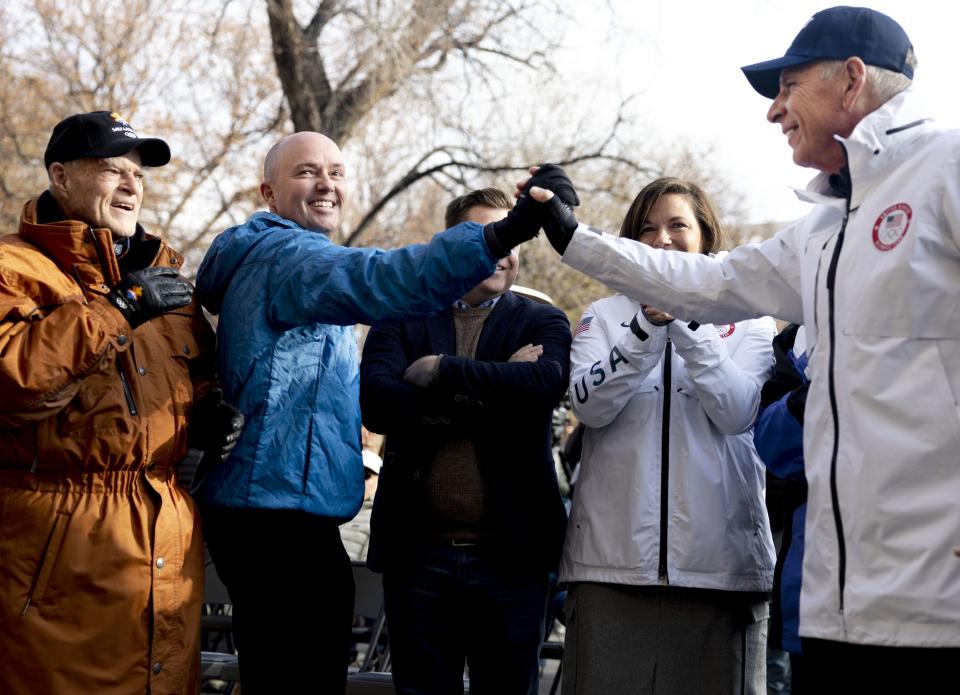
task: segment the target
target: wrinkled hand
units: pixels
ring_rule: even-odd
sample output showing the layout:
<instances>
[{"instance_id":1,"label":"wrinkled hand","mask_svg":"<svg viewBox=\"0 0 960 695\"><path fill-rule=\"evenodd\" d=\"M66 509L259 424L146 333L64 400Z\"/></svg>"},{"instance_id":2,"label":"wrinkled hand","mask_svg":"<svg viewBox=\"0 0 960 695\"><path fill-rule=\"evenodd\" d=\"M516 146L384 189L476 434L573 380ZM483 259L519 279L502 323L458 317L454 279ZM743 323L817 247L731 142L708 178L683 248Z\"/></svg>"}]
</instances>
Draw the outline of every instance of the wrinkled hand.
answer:
<instances>
[{"instance_id":1,"label":"wrinkled hand","mask_svg":"<svg viewBox=\"0 0 960 695\"><path fill-rule=\"evenodd\" d=\"M642 310L644 315L651 324L658 326L663 326L673 321L674 317L668 313L646 305L642 305Z\"/></svg>"},{"instance_id":2,"label":"wrinkled hand","mask_svg":"<svg viewBox=\"0 0 960 695\"><path fill-rule=\"evenodd\" d=\"M221 461L225 461L236 444L244 426L244 416L238 409L224 401L222 389L213 389L195 403L191 413L189 437L191 447L202 450L208 454L218 457Z\"/></svg>"},{"instance_id":3,"label":"wrinkled hand","mask_svg":"<svg viewBox=\"0 0 960 695\"><path fill-rule=\"evenodd\" d=\"M508 362L536 362L543 353L543 349L542 345L527 344L519 349L509 357Z\"/></svg>"},{"instance_id":4,"label":"wrinkled hand","mask_svg":"<svg viewBox=\"0 0 960 695\"><path fill-rule=\"evenodd\" d=\"M571 181L562 168L553 164L547 164L540 167L530 167L531 176L518 182L515 194L518 198L518 207L526 200L532 200L539 204L534 208L539 215L539 221L552 245L559 254L564 252L578 224L572 209L580 204L579 198Z\"/></svg>"},{"instance_id":5,"label":"wrinkled hand","mask_svg":"<svg viewBox=\"0 0 960 695\"><path fill-rule=\"evenodd\" d=\"M167 267L151 267L129 273L106 297L124 316L133 329L149 320L175 309L188 305L193 295L193 287L180 276L178 269Z\"/></svg>"},{"instance_id":6,"label":"wrinkled hand","mask_svg":"<svg viewBox=\"0 0 960 695\"><path fill-rule=\"evenodd\" d=\"M426 355L419 358L410 365L404 372L402 380L417 386L425 388L432 384L436 379L439 373L439 367L441 356L437 355Z\"/></svg>"}]
</instances>

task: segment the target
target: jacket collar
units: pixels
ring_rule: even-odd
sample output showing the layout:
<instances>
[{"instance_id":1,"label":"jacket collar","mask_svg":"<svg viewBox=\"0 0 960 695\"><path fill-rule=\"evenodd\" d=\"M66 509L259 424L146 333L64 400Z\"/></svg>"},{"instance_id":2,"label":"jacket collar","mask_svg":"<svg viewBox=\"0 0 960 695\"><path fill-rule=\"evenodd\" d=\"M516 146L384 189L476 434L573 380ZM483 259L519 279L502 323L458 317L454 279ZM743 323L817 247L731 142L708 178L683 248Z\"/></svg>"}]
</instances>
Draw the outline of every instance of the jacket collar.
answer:
<instances>
[{"instance_id":1,"label":"jacket collar","mask_svg":"<svg viewBox=\"0 0 960 695\"><path fill-rule=\"evenodd\" d=\"M850 210L855 209L888 172L914 152L911 145L917 137L934 129L930 118L920 113L911 91L906 89L861 120L848 138L834 137L845 147L850 181ZM845 198L839 197L831 184L830 175L820 173L812 179L805 190L795 189L798 198L807 202L829 205L842 208L846 206Z\"/></svg>"},{"instance_id":2,"label":"jacket collar","mask_svg":"<svg viewBox=\"0 0 960 695\"><path fill-rule=\"evenodd\" d=\"M114 248L112 234L107 228L94 229L82 221L66 219L50 192L46 191L37 198L25 203L18 230L18 236L36 248L53 261L62 272L73 277L89 288L102 293L106 286L114 286L120 281L122 274ZM177 267L182 265L182 257L171 250L157 238L149 235L138 224L136 237L145 252L143 267L165 261Z\"/></svg>"},{"instance_id":3,"label":"jacket collar","mask_svg":"<svg viewBox=\"0 0 960 695\"><path fill-rule=\"evenodd\" d=\"M329 234L325 232L305 229L295 222L270 211L261 211L254 212L242 226L248 225L259 231L273 230L273 228L280 227L293 231L316 235L316 237L332 244L334 243Z\"/></svg>"}]
</instances>

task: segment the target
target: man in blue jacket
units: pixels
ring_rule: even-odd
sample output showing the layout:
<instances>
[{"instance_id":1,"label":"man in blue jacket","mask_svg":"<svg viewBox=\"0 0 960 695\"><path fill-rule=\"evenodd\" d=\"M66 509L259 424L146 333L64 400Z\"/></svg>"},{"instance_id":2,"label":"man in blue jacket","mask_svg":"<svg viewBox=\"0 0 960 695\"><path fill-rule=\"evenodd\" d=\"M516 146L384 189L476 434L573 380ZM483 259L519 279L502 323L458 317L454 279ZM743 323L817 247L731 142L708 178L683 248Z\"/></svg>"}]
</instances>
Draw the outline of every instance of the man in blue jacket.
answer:
<instances>
[{"instance_id":1,"label":"man in blue jacket","mask_svg":"<svg viewBox=\"0 0 960 695\"><path fill-rule=\"evenodd\" d=\"M493 272L498 260L540 229L523 205L495 225L463 224L436 236L428 243L388 251L337 246L327 237L339 224L348 193L347 170L337 144L319 133L301 132L284 138L266 154L261 192L270 209L217 236L198 271L197 293L206 309L220 316L218 328L221 381L226 397L246 415L244 431L227 463L211 471L201 488L206 536L214 561L231 597L243 687L246 693L307 692L335 693L344 691L353 603L352 571L337 526L357 513L363 496L356 342L352 325L414 319L443 308Z\"/></svg>"}]
</instances>

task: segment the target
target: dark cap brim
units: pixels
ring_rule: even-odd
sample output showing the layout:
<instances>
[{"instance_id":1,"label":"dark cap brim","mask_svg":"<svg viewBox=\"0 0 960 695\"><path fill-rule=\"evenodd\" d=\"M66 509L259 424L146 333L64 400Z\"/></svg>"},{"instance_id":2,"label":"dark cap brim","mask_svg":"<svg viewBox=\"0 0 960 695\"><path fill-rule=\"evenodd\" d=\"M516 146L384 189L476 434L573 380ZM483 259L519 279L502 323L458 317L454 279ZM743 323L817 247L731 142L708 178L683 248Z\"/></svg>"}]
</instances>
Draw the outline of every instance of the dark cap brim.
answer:
<instances>
[{"instance_id":1,"label":"dark cap brim","mask_svg":"<svg viewBox=\"0 0 960 695\"><path fill-rule=\"evenodd\" d=\"M745 66L741 69L752 87L763 96L771 99L775 99L780 89L779 79L781 71L786 68L803 65L820 59L807 56L787 55L780 58Z\"/></svg>"},{"instance_id":2,"label":"dark cap brim","mask_svg":"<svg viewBox=\"0 0 960 695\"><path fill-rule=\"evenodd\" d=\"M86 154L83 156L97 158L120 156L137 149L140 156L142 165L153 167L165 166L170 160L171 156L169 147L165 141L157 138L131 138L124 140L118 140Z\"/></svg>"}]
</instances>

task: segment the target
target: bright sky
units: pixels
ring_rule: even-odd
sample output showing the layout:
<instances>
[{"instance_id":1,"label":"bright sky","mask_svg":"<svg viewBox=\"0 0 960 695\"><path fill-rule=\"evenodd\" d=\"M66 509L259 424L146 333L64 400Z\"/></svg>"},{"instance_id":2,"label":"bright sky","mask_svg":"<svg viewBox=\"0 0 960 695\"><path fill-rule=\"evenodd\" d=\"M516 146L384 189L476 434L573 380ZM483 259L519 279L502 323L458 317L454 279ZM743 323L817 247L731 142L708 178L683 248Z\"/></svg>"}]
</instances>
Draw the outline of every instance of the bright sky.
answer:
<instances>
[{"instance_id":1,"label":"bright sky","mask_svg":"<svg viewBox=\"0 0 960 695\"><path fill-rule=\"evenodd\" d=\"M795 166L780 127L767 123L764 116L771 102L753 91L739 70L740 66L781 56L812 13L832 5L828 2L768 0L653 0L642 2L615 2L620 25L616 32L621 40L610 41L608 18L591 3L582 3L584 17L578 19L584 29L569 38L577 41L575 64L584 68L584 82L608 97L614 108L622 96L640 92L637 102L641 120L661 136L686 138L715 148L720 162L747 195L748 214L752 222L792 220L805 214L809 206L798 201L789 186L803 187L816 172ZM941 0L875 0L868 5L896 19L911 37L919 62L913 88L942 126L960 127L960 96L957 92L959 63L957 29L960 24L960 4Z\"/></svg>"}]
</instances>

